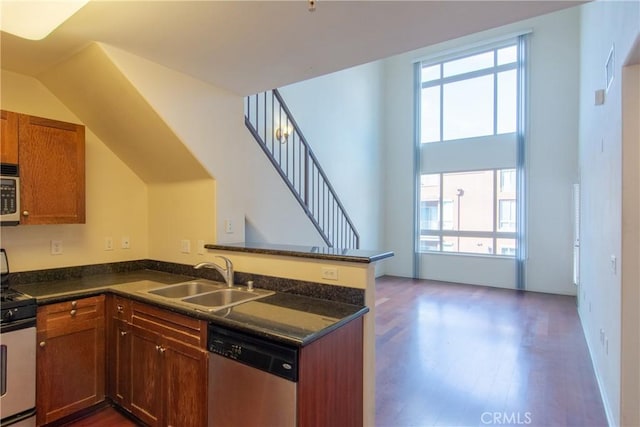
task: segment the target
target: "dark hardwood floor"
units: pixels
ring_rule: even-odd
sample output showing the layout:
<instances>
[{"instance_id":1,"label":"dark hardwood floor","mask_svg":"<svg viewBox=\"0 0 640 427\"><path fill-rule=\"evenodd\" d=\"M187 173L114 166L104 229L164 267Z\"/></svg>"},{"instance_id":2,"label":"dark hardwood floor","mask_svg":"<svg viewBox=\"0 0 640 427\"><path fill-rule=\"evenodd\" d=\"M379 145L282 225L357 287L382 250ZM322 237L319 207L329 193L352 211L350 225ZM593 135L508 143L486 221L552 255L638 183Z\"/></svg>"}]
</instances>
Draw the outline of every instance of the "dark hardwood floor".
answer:
<instances>
[{"instance_id":1,"label":"dark hardwood floor","mask_svg":"<svg viewBox=\"0 0 640 427\"><path fill-rule=\"evenodd\" d=\"M577 311L574 298L570 297L392 277L382 277L376 281L376 423L378 427L518 425L541 426L606 426L607 422Z\"/></svg>"},{"instance_id":2,"label":"dark hardwood floor","mask_svg":"<svg viewBox=\"0 0 640 427\"><path fill-rule=\"evenodd\" d=\"M557 427L561 426L598 427L607 425L603 407L573 297L551 295L383 276L376 281L376 427L443 426L512 426ZM116 427L136 427L111 407L69 425L73 427L103 426Z\"/></svg>"}]
</instances>

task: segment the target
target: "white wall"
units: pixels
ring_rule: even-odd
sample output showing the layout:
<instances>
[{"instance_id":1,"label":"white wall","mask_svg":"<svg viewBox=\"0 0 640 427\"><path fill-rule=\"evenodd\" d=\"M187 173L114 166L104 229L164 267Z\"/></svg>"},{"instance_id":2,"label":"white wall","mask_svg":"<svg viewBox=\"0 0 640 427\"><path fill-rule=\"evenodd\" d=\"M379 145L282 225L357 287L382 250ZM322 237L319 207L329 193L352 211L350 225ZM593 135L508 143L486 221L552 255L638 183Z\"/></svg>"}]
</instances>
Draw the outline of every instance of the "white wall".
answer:
<instances>
[{"instance_id":1,"label":"white wall","mask_svg":"<svg viewBox=\"0 0 640 427\"><path fill-rule=\"evenodd\" d=\"M572 278L572 225L571 190L578 177L577 157L579 10L572 8L399 55L385 61L384 115L386 119L384 129L386 169L384 192L385 196L385 248L395 251L396 256L387 262L387 273L402 276L413 276L413 215L414 183L413 164L414 136L413 61L480 42L531 29L530 56L529 124L530 134L527 142L528 172L528 257L526 271L526 288L530 290L563 294L575 294ZM450 269L453 273L474 271L473 283L490 283L506 287L513 282L509 278L514 270L512 261L497 265L494 259L483 263L478 258L459 256L457 269ZM454 281L469 281L469 275L448 275L440 269L434 271L444 260L441 255L423 256L426 277Z\"/></svg>"},{"instance_id":2,"label":"white wall","mask_svg":"<svg viewBox=\"0 0 640 427\"><path fill-rule=\"evenodd\" d=\"M579 310L610 424L621 425L621 377L629 373L621 371L621 289L620 262L626 262L621 252L622 184L621 178L622 134L621 66L639 32L640 12L640 2L605 2L587 3L581 9L580 88L580 139L579 150L581 185L581 248ZM607 94L604 105L594 106L594 92L605 87L605 65L612 46L615 46L614 80ZM616 257L617 269L612 269L611 256Z\"/></svg>"},{"instance_id":3,"label":"white wall","mask_svg":"<svg viewBox=\"0 0 640 427\"><path fill-rule=\"evenodd\" d=\"M272 243L311 245L323 244L321 239L290 192L244 125L243 97L110 46L102 45L108 55L194 155L216 179L215 202L215 233L205 227L211 226L207 221L201 224L203 238L216 237L217 244L257 240ZM232 221L232 232L225 232L224 221ZM203 203L207 203L212 194L202 194ZM245 236L245 219L248 224L249 234Z\"/></svg>"}]
</instances>

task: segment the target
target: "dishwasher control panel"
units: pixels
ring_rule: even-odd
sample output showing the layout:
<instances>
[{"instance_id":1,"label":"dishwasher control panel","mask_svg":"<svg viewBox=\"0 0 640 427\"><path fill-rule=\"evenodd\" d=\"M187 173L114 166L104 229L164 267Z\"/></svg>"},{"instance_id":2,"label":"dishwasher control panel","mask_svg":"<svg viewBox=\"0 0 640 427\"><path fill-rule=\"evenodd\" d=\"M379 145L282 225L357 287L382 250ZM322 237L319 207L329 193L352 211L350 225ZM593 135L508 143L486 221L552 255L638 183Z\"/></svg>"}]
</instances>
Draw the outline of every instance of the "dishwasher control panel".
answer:
<instances>
[{"instance_id":1,"label":"dishwasher control panel","mask_svg":"<svg viewBox=\"0 0 640 427\"><path fill-rule=\"evenodd\" d=\"M269 340L215 325L210 322L208 330L208 350L212 353L231 359L252 367L287 379L296 382L298 377L298 348L277 343Z\"/></svg>"}]
</instances>

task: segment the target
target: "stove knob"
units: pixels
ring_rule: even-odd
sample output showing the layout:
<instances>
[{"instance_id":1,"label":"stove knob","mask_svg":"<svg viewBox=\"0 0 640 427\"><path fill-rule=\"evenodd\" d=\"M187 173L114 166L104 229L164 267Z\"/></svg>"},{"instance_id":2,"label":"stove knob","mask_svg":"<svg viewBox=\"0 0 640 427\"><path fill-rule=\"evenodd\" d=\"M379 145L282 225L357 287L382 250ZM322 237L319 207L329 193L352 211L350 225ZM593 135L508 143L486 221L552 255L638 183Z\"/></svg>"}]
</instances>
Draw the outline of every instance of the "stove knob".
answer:
<instances>
[{"instance_id":1,"label":"stove knob","mask_svg":"<svg viewBox=\"0 0 640 427\"><path fill-rule=\"evenodd\" d=\"M3 316L5 320L11 320L14 316L14 311L12 310L7 310L4 314L4 316Z\"/></svg>"}]
</instances>

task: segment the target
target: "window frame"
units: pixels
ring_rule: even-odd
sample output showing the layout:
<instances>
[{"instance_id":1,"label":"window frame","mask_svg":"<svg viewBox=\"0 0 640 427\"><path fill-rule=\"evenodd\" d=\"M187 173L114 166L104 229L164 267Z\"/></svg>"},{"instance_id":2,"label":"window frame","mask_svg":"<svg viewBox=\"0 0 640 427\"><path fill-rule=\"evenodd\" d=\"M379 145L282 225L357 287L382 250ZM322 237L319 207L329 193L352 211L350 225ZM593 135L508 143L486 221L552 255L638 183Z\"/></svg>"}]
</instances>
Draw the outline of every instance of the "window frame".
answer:
<instances>
[{"instance_id":1,"label":"window frame","mask_svg":"<svg viewBox=\"0 0 640 427\"><path fill-rule=\"evenodd\" d=\"M439 139L435 141L422 142L422 131L420 130L418 134L418 144L447 143L461 139L474 138L481 138L494 136L504 134L514 133L516 132L508 132L498 133L498 77L499 73L518 69L518 59L514 62L506 64L498 65L498 50L514 46L518 49L518 41L517 40L508 40L470 52L463 55L432 61L422 61L419 70L421 74L422 69L439 66L439 78L427 81L422 81L421 75L417 78L420 86L419 91L420 98L424 89L439 87ZM444 139L444 87L448 84L486 76L493 75L493 132L489 135L478 135L461 138L448 139ZM451 62L483 54L494 51L494 65L491 67L445 77L443 77L445 64ZM422 116L418 118L422 122ZM418 125L419 130L422 127Z\"/></svg>"},{"instance_id":2,"label":"window frame","mask_svg":"<svg viewBox=\"0 0 640 427\"><path fill-rule=\"evenodd\" d=\"M515 202L515 196L506 198L499 199L499 176L501 171L506 170L510 170L510 168L503 169L493 169L470 171L463 171L472 173L477 172L492 171L493 175L493 191L491 203L492 209L492 231L479 231L448 229L444 227L445 223L444 218L444 203L453 203L452 199L445 199L443 194L444 182L444 177L448 172L428 174L422 175L439 175L439 197L437 210L439 222L439 229L423 229L419 226L418 233L420 243L418 246L419 253L439 253L473 255L485 255L511 258L515 255L505 255L498 253L498 246L497 241L500 239L511 239L516 240L517 236L516 231L500 231L499 202L503 200L507 200ZM492 253L462 252L458 246L458 251L448 251L444 250L446 246L444 239L446 237L475 238L483 238L492 239ZM423 241L427 241L434 242L433 237L437 238L437 244L438 250L427 249L423 249ZM433 204L434 200L429 200L428 203ZM420 201L421 206L424 201ZM421 223L421 217L418 222Z\"/></svg>"}]
</instances>

